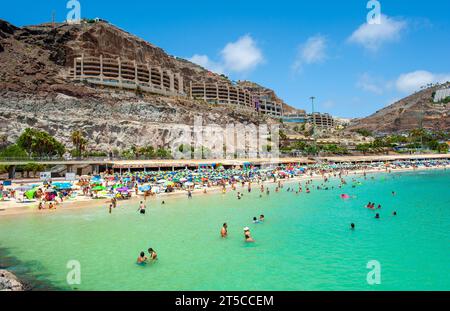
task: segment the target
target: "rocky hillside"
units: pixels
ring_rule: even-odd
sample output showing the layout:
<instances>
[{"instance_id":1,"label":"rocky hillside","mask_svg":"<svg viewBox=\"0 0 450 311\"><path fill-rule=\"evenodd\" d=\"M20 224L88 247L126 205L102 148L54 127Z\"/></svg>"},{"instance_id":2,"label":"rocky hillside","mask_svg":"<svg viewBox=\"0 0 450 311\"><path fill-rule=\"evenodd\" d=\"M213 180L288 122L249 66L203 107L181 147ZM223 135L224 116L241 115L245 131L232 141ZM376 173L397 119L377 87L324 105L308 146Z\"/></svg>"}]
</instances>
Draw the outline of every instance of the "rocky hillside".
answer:
<instances>
[{"instance_id":1,"label":"rocky hillside","mask_svg":"<svg viewBox=\"0 0 450 311\"><path fill-rule=\"evenodd\" d=\"M91 56L102 55L120 57L161 66L182 73L186 85L191 81L222 81L229 82L226 77L212 73L188 61L168 55L163 50L104 21L77 25L57 24L46 24L18 28L5 21L0 20L0 135L6 135L9 142L13 142L26 127L34 127L45 130L70 146L70 133L75 130L81 130L86 133L90 148L99 151L108 151L114 148L123 149L135 145L144 145L165 146L179 134L177 130L169 131L171 124L193 124L194 116L202 116L205 123L225 124L237 121L255 123L268 120L248 111L238 111L225 106L209 105L203 102L191 100L187 98L175 98L129 92L116 89L105 89L82 83L77 83L65 78L74 58L84 53Z\"/></svg>"},{"instance_id":2,"label":"rocky hillside","mask_svg":"<svg viewBox=\"0 0 450 311\"><path fill-rule=\"evenodd\" d=\"M438 103L433 103L433 96L435 91L444 86L435 86L418 92L399 101L387 107L380 110L368 117L354 120L348 130L366 129L376 133L396 133L405 132L423 126L424 129L450 131L450 104Z\"/></svg>"}]
</instances>

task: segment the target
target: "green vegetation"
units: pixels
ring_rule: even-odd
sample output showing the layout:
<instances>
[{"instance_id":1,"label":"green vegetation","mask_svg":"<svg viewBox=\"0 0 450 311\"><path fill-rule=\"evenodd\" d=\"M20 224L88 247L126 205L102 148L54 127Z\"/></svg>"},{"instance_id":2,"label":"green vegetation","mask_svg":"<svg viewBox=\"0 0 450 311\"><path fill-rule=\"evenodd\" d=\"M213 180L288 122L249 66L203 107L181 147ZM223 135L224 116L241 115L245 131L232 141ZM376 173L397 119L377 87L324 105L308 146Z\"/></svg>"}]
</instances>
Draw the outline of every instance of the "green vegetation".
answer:
<instances>
[{"instance_id":1,"label":"green vegetation","mask_svg":"<svg viewBox=\"0 0 450 311\"><path fill-rule=\"evenodd\" d=\"M0 158L21 158L25 159L29 157L26 151L22 148L16 144L12 145L11 145L0 151Z\"/></svg>"},{"instance_id":2,"label":"green vegetation","mask_svg":"<svg viewBox=\"0 0 450 311\"><path fill-rule=\"evenodd\" d=\"M58 141L52 136L48 133L44 131L40 131L32 128L27 128L17 140L17 145L28 153L28 155L40 157L45 156L61 156L65 153L65 148L63 144Z\"/></svg>"},{"instance_id":3,"label":"green vegetation","mask_svg":"<svg viewBox=\"0 0 450 311\"><path fill-rule=\"evenodd\" d=\"M366 129L358 129L353 132L355 132L365 137L372 137L373 135L374 134L370 131Z\"/></svg>"},{"instance_id":4,"label":"green vegetation","mask_svg":"<svg viewBox=\"0 0 450 311\"><path fill-rule=\"evenodd\" d=\"M349 154L347 148L335 144L317 145L312 143L308 143L301 141L297 141L290 144L289 146L281 148L281 152L286 153L300 152L309 155L315 155L320 152L338 155Z\"/></svg>"},{"instance_id":5,"label":"green vegetation","mask_svg":"<svg viewBox=\"0 0 450 311\"><path fill-rule=\"evenodd\" d=\"M72 153L72 155L76 157L80 157L85 150L86 149L87 141L84 137L83 133L81 131L77 130L77 131L72 132L71 136L71 140L75 148L75 149Z\"/></svg>"},{"instance_id":6,"label":"green vegetation","mask_svg":"<svg viewBox=\"0 0 450 311\"><path fill-rule=\"evenodd\" d=\"M364 154L370 152L380 152L381 150L386 148L391 149L398 147L408 150L422 149L423 148L438 152L448 152L448 145L441 142L450 140L450 134L441 131L433 132L422 129L412 129L409 133L402 135L391 135L375 138L374 143L359 144L356 149Z\"/></svg>"},{"instance_id":7,"label":"green vegetation","mask_svg":"<svg viewBox=\"0 0 450 311\"><path fill-rule=\"evenodd\" d=\"M164 159L168 159L173 158L169 149L162 148L158 148L156 151L153 146L149 146L143 147L134 146L129 149L122 151L121 156L126 159L137 159L141 158L150 159L158 159L156 158Z\"/></svg>"}]
</instances>

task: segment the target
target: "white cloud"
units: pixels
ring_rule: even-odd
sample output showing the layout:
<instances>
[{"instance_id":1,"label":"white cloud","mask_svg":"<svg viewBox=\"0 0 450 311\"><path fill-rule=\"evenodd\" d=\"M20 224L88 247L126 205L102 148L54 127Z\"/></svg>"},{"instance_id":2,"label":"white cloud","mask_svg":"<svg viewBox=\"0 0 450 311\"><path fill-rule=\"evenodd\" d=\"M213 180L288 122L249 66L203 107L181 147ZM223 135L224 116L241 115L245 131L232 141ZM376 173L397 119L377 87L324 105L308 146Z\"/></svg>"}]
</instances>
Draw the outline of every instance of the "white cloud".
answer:
<instances>
[{"instance_id":1,"label":"white cloud","mask_svg":"<svg viewBox=\"0 0 450 311\"><path fill-rule=\"evenodd\" d=\"M334 101L330 100L323 102L322 105L323 108L328 109L334 108L335 106L336 105Z\"/></svg>"},{"instance_id":2,"label":"white cloud","mask_svg":"<svg viewBox=\"0 0 450 311\"><path fill-rule=\"evenodd\" d=\"M382 82L368 74L369 73L363 73L359 78L357 82L357 87L365 91L380 95L383 94L384 90L384 86Z\"/></svg>"},{"instance_id":3,"label":"white cloud","mask_svg":"<svg viewBox=\"0 0 450 311\"><path fill-rule=\"evenodd\" d=\"M400 75L396 82L396 86L398 90L405 93L409 93L420 90L421 86L427 86L428 84L441 83L445 82L450 81L450 73L441 74L437 74L422 70L411 72Z\"/></svg>"},{"instance_id":4,"label":"white cloud","mask_svg":"<svg viewBox=\"0 0 450 311\"><path fill-rule=\"evenodd\" d=\"M298 53L295 61L292 67L295 72L297 72L301 70L304 64L313 64L322 62L326 59L327 55L326 56L327 41L325 37L321 35L317 35L312 37L311 37L303 44L299 45Z\"/></svg>"},{"instance_id":5,"label":"white cloud","mask_svg":"<svg viewBox=\"0 0 450 311\"><path fill-rule=\"evenodd\" d=\"M196 54L189 58L188 60L209 70L215 72L219 74L223 74L224 73L224 69L222 65L218 63L211 61L207 55L202 55Z\"/></svg>"},{"instance_id":6,"label":"white cloud","mask_svg":"<svg viewBox=\"0 0 450 311\"><path fill-rule=\"evenodd\" d=\"M261 50L257 46L255 42L250 35L245 35L237 40L236 42L228 43L222 51L221 54L223 58L224 64L227 69L234 72L242 72L249 71L253 69L258 65L262 63L264 59Z\"/></svg>"},{"instance_id":7,"label":"white cloud","mask_svg":"<svg viewBox=\"0 0 450 311\"><path fill-rule=\"evenodd\" d=\"M220 52L221 60L217 62L213 61L206 55L202 55L196 54L190 58L188 60L212 71L220 74L228 72L232 72L241 73L251 71L264 62L263 52L258 47L254 39L249 35L245 35L238 39L237 41L228 43Z\"/></svg>"},{"instance_id":8,"label":"white cloud","mask_svg":"<svg viewBox=\"0 0 450 311\"><path fill-rule=\"evenodd\" d=\"M391 18L385 15L381 15L381 24L371 24L365 23L361 25L358 29L356 29L348 39L349 42L358 44L369 50L373 52L377 51L383 44L399 40L401 36L401 32L405 29L407 25L407 21Z\"/></svg>"}]
</instances>

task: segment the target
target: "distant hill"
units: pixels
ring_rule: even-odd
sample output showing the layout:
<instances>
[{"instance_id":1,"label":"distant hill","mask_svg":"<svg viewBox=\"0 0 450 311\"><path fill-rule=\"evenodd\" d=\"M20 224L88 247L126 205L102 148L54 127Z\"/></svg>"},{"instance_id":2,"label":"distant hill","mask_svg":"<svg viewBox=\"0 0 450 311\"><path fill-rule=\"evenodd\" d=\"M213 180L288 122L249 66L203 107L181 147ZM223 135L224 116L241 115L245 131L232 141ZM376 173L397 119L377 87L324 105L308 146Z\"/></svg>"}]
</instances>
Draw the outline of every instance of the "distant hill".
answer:
<instances>
[{"instance_id":1,"label":"distant hill","mask_svg":"<svg viewBox=\"0 0 450 311\"><path fill-rule=\"evenodd\" d=\"M450 103L434 103L433 98L436 91L437 90L448 86L442 85L440 86L435 86L422 90L378 111L372 115L365 118L355 119L349 127L348 130L366 129L376 133L397 133L409 131L409 130L422 127L426 129L433 130L450 131Z\"/></svg>"}]
</instances>

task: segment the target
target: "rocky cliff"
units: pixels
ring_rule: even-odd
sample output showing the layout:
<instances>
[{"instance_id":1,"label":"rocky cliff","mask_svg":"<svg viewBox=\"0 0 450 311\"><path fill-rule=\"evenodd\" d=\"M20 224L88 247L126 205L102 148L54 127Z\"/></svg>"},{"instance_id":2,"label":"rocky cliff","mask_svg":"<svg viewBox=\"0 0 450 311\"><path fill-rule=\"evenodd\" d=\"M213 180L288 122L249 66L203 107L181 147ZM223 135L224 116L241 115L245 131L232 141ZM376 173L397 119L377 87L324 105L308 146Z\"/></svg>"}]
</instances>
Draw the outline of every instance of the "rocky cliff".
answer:
<instances>
[{"instance_id":1,"label":"rocky cliff","mask_svg":"<svg viewBox=\"0 0 450 311\"><path fill-rule=\"evenodd\" d=\"M168 55L163 50L104 21L76 25L58 24L46 24L18 28L0 19L0 134L6 135L9 142L13 142L26 127L34 127L45 130L70 146L70 133L75 130L81 130L87 135L89 148L98 151L108 151L115 148L122 149L135 145L144 145L165 146L179 134L173 125L192 124L195 116L202 116L205 124L215 123L221 125L234 122L256 123L263 122L276 122L251 112L218 105L209 105L203 102L180 97L165 97L148 94L142 94L116 89L105 89L82 83L76 83L66 78L74 58L84 53L91 56L111 56L153 64L181 73L187 86L189 81L220 81L229 82L226 77L212 73L188 61Z\"/></svg>"},{"instance_id":2,"label":"rocky cliff","mask_svg":"<svg viewBox=\"0 0 450 311\"><path fill-rule=\"evenodd\" d=\"M397 133L409 131L409 130L422 127L426 129L433 130L450 131L450 104L438 103L433 103L433 96L436 90L445 86L434 86L416 93L380 110L368 117L354 120L348 130L366 129L376 133Z\"/></svg>"}]
</instances>

